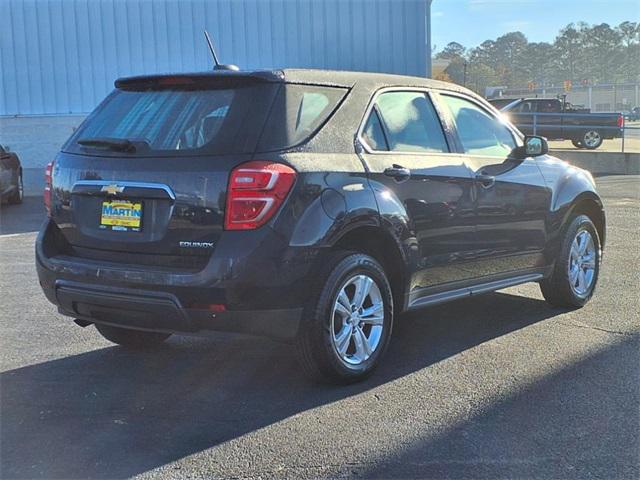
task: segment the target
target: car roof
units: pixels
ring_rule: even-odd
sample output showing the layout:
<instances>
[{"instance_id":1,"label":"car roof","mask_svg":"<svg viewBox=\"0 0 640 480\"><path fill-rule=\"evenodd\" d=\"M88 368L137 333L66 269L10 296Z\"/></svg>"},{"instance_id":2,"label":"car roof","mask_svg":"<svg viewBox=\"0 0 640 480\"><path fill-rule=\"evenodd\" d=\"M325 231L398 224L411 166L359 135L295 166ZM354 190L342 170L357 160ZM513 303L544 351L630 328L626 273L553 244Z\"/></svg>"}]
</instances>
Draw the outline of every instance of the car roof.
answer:
<instances>
[{"instance_id":1,"label":"car roof","mask_svg":"<svg viewBox=\"0 0 640 480\"><path fill-rule=\"evenodd\" d=\"M262 81L320 85L350 88L357 86L368 88L381 88L387 86L432 88L467 93L472 93L467 89L455 84L421 77L400 75L387 73L364 72L317 69L293 69L235 71L229 70L215 70L202 72L158 74L118 78L114 84L118 88L138 83L152 82L162 79L180 77L188 77L204 81L225 78L250 78Z\"/></svg>"}]
</instances>

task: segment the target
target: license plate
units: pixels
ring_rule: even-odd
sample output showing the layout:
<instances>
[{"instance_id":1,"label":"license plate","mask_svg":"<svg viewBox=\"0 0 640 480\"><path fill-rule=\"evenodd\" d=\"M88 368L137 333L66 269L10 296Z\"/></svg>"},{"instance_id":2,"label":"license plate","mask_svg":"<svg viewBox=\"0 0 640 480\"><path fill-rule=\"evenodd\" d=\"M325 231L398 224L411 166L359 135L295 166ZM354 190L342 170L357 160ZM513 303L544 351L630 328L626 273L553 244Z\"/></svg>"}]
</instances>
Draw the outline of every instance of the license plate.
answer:
<instances>
[{"instance_id":1,"label":"license plate","mask_svg":"<svg viewBox=\"0 0 640 480\"><path fill-rule=\"evenodd\" d=\"M142 209L142 202L133 202L121 200L113 200L111 201L103 201L101 215L100 228L121 231L140 231L141 227Z\"/></svg>"}]
</instances>

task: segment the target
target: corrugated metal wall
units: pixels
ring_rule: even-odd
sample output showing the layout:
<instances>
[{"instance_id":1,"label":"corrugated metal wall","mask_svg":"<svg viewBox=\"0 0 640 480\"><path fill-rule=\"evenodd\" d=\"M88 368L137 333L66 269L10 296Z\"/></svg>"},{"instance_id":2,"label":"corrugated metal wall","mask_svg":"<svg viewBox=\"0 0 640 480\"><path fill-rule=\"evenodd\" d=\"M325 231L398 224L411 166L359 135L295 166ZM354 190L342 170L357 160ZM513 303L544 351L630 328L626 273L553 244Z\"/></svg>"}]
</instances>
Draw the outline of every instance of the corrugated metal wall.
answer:
<instances>
[{"instance_id":1,"label":"corrugated metal wall","mask_svg":"<svg viewBox=\"0 0 640 480\"><path fill-rule=\"evenodd\" d=\"M235 63L243 68L306 67L394 72L425 76L429 68L428 19L430 0L0 0L0 115L81 113L90 111L113 87L114 78L125 75L160 72L206 70L212 65L203 36L205 27L212 34L221 62Z\"/></svg>"}]
</instances>

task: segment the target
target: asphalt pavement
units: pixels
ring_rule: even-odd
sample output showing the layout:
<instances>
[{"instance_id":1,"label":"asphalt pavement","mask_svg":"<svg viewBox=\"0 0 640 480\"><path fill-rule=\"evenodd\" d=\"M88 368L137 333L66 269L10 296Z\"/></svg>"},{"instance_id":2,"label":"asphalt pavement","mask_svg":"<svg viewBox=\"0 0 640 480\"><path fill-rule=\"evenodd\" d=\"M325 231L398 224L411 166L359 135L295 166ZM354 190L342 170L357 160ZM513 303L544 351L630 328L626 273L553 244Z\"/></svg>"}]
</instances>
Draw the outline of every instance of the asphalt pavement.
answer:
<instances>
[{"instance_id":1,"label":"asphalt pavement","mask_svg":"<svg viewBox=\"0 0 640 480\"><path fill-rule=\"evenodd\" d=\"M640 177L598 177L597 181L607 207L608 235L599 287L592 302L579 311L549 308L536 285L526 285L413 313L398 320L384 364L369 381L348 387L321 386L308 382L299 370L290 346L265 339L227 335L208 337L172 337L163 349L135 354L107 343L92 327L81 328L58 314L41 293L34 268L33 243L43 215L40 198L28 198L22 206L2 206L0 221L0 478L298 478L597 478L640 478L640 241Z\"/></svg>"}]
</instances>

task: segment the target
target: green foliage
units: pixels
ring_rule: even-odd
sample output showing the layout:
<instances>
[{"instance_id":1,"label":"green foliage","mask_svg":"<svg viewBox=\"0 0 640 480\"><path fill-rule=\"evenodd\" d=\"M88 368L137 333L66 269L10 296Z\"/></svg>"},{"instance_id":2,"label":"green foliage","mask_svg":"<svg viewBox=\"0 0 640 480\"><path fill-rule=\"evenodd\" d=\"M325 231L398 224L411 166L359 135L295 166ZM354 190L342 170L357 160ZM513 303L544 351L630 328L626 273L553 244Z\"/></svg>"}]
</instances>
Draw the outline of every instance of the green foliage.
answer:
<instances>
[{"instance_id":1,"label":"green foliage","mask_svg":"<svg viewBox=\"0 0 640 480\"><path fill-rule=\"evenodd\" d=\"M510 32L494 40L487 40L475 48L467 49L456 41L449 44L435 56L450 62L445 72L450 79L456 83L463 84L479 92L483 92L486 86L522 87L532 83L539 87L561 86L565 80L570 80L574 85L633 82L640 82L640 23L626 21L614 28L607 24L591 25L582 22L569 24L559 32L553 43L530 43L521 32Z\"/></svg>"}]
</instances>

